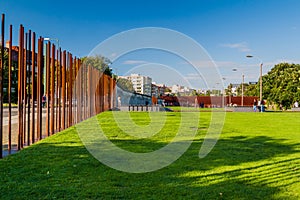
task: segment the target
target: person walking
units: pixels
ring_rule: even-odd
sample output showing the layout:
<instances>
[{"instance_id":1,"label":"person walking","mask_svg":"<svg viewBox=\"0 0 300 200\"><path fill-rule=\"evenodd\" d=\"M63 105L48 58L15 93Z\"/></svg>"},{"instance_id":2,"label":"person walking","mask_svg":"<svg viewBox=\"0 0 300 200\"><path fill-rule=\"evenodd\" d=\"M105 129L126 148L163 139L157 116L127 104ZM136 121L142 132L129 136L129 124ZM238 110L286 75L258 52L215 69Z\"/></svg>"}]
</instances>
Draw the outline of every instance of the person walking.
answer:
<instances>
[{"instance_id":1,"label":"person walking","mask_svg":"<svg viewBox=\"0 0 300 200\"><path fill-rule=\"evenodd\" d=\"M258 100L254 99L253 106L253 111L256 112L257 108L257 101Z\"/></svg>"},{"instance_id":2,"label":"person walking","mask_svg":"<svg viewBox=\"0 0 300 200\"><path fill-rule=\"evenodd\" d=\"M299 106L299 104L297 100L294 104L294 108L298 108Z\"/></svg>"},{"instance_id":3,"label":"person walking","mask_svg":"<svg viewBox=\"0 0 300 200\"><path fill-rule=\"evenodd\" d=\"M45 108L46 104L47 99L46 101L46 97L45 93L42 97L42 107Z\"/></svg>"}]
</instances>

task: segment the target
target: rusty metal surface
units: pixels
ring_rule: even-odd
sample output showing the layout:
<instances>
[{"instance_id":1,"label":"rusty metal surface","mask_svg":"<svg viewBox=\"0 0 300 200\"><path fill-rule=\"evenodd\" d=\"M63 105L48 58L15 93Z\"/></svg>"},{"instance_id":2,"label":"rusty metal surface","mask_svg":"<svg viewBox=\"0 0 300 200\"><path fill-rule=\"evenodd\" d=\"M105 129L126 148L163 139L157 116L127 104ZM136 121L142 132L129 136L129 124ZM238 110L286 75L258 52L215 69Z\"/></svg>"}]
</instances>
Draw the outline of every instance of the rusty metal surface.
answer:
<instances>
[{"instance_id":1,"label":"rusty metal surface","mask_svg":"<svg viewBox=\"0 0 300 200\"><path fill-rule=\"evenodd\" d=\"M23 85L23 78L22 74L23 66L23 56L24 58L23 51L24 32L24 29L22 25L20 25L19 38L19 43L18 62L18 117L19 121L18 130L19 128L18 135L18 142L17 146L19 151L22 147L22 143L23 127Z\"/></svg>"},{"instance_id":2,"label":"rusty metal surface","mask_svg":"<svg viewBox=\"0 0 300 200\"><path fill-rule=\"evenodd\" d=\"M66 51L63 51L62 68L62 121L61 119L62 123L62 130L65 129L66 121L66 87L67 83L66 78L66 61L67 63L66 56Z\"/></svg>"},{"instance_id":3,"label":"rusty metal surface","mask_svg":"<svg viewBox=\"0 0 300 200\"><path fill-rule=\"evenodd\" d=\"M51 60L50 58L51 44L49 41L46 45L46 92L46 111L46 135L49 136L50 136L50 106L49 102L50 96L50 66Z\"/></svg>"},{"instance_id":4,"label":"rusty metal surface","mask_svg":"<svg viewBox=\"0 0 300 200\"><path fill-rule=\"evenodd\" d=\"M5 18L4 14L2 14L1 23L1 52L0 75L0 149L1 153L0 154L0 158L4 157L3 156L3 77L4 59L4 28Z\"/></svg>"},{"instance_id":5,"label":"rusty metal surface","mask_svg":"<svg viewBox=\"0 0 300 200\"><path fill-rule=\"evenodd\" d=\"M26 70L25 75L26 73L26 86L27 94L26 96L27 106L28 104L27 109L27 146L31 145L30 144L30 139L31 139L30 135L31 117L30 118L31 110L31 103L30 99L31 95L31 81L30 77L31 63L31 30L29 30L27 39L27 43L26 60Z\"/></svg>"},{"instance_id":6,"label":"rusty metal surface","mask_svg":"<svg viewBox=\"0 0 300 200\"><path fill-rule=\"evenodd\" d=\"M50 99L48 100L50 103L50 135L53 135L54 133L54 122L55 118L54 113L54 103L55 81L55 46L56 45L52 44L51 62L51 67L50 72L51 70L50 87Z\"/></svg>"},{"instance_id":7,"label":"rusty metal surface","mask_svg":"<svg viewBox=\"0 0 300 200\"><path fill-rule=\"evenodd\" d=\"M42 138L42 95L43 97L42 90L43 90L42 83L42 77L43 75L42 70L44 65L43 46L43 39L41 36L38 40L38 52L37 75L37 87L38 85L37 92L37 131L38 139L41 140Z\"/></svg>"},{"instance_id":8,"label":"rusty metal surface","mask_svg":"<svg viewBox=\"0 0 300 200\"><path fill-rule=\"evenodd\" d=\"M31 66L31 86L32 90L31 95L32 106L31 115L31 142L34 143L35 141L35 106L36 94L36 90L35 73L35 68L36 58L35 53L36 37L35 32L33 32L32 39L31 63L32 63Z\"/></svg>"},{"instance_id":9,"label":"rusty metal surface","mask_svg":"<svg viewBox=\"0 0 300 200\"><path fill-rule=\"evenodd\" d=\"M12 129L11 125L12 121L12 115L11 98L11 93L12 75L12 27L13 29L12 25L10 25L9 38L9 46L8 63L8 104L9 108L8 113L8 148L9 154L11 153L12 141Z\"/></svg>"},{"instance_id":10,"label":"rusty metal surface","mask_svg":"<svg viewBox=\"0 0 300 200\"><path fill-rule=\"evenodd\" d=\"M73 83L72 85L73 81L73 61L72 54L69 53L69 72L68 89L68 127L70 127L71 126L73 122L72 117L73 117L72 114L72 105L73 99L72 101L73 94L72 96Z\"/></svg>"}]
</instances>

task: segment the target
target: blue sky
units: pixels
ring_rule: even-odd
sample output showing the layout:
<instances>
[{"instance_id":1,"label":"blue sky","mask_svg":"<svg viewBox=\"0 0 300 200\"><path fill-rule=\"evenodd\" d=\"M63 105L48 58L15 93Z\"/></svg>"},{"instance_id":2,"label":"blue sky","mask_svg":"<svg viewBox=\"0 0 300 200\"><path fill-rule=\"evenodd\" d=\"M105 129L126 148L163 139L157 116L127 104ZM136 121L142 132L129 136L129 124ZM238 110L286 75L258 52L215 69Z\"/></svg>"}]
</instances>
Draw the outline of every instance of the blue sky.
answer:
<instances>
[{"instance_id":1,"label":"blue sky","mask_svg":"<svg viewBox=\"0 0 300 200\"><path fill-rule=\"evenodd\" d=\"M274 65L282 61L300 63L300 1L296 0L201 0L172 1L166 0L139 1L135 0L129 1L70 1L46 0L42 1L34 0L30 1L16 0L0 0L0 12L6 14L6 24L14 25L14 35L17 36L17 29L20 24L44 37L58 38L62 47L78 56L86 56L100 43L114 35L130 29L146 27L161 27L177 31L184 34L197 42L205 49L217 66L226 85L231 82L236 83L241 82L242 73L244 73L246 82L258 80L259 72L259 59L246 59L246 54L252 54L264 62L264 73L271 69ZM122 56L111 65L120 75L133 72L142 73L149 73L149 68L143 68L144 63L159 63L156 75L152 74L154 81L170 84L182 82L168 73L159 72L159 67L165 65L172 68L184 77L183 81L190 81L190 85L196 88L201 87L196 81L200 82L191 66L187 67L183 61L170 55L154 53L150 51L142 51ZM237 72L232 72L233 68L237 68Z\"/></svg>"}]
</instances>

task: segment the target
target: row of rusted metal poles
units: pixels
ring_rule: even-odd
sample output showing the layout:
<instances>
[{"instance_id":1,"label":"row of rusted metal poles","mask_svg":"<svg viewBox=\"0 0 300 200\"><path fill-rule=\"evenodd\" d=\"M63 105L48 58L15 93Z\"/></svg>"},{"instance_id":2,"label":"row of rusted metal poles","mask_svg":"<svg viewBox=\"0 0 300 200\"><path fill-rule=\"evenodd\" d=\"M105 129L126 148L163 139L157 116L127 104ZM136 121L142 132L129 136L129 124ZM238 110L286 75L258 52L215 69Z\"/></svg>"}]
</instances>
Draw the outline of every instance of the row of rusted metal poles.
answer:
<instances>
[{"instance_id":1,"label":"row of rusted metal poles","mask_svg":"<svg viewBox=\"0 0 300 200\"><path fill-rule=\"evenodd\" d=\"M10 24L8 47L4 48L4 15L3 13L1 24L1 54L0 77L0 145L1 146L0 155L1 159L5 150L9 155L14 147L17 151L26 146L28 146L43 138L54 134L95 115L106 110L113 108L115 95L115 81L109 76L105 75L97 69L92 66L86 66L80 59L75 57L70 53L62 50L49 42L44 41L43 37L37 38L35 32L29 31L25 33L24 27L20 24L18 46L13 46L13 28ZM7 120L8 126L3 126L3 71L5 63L4 53L6 49L8 53L7 65L8 71L8 86L7 90L8 100L8 116ZM18 100L17 119L17 123L12 123L12 108L11 104L12 88L12 82L17 82L18 86L17 91ZM15 76L11 75L17 72L17 81ZM4 127L7 134L3 134ZM17 131L12 131L13 127Z\"/></svg>"}]
</instances>

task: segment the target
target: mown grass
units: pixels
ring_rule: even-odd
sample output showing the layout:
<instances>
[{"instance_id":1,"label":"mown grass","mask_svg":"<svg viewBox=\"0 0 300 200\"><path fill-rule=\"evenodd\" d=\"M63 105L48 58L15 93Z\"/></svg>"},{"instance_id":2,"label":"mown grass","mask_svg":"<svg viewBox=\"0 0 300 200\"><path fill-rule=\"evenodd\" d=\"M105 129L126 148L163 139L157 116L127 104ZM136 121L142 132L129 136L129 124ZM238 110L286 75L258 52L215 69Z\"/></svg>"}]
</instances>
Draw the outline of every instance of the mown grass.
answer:
<instances>
[{"instance_id":1,"label":"mown grass","mask_svg":"<svg viewBox=\"0 0 300 200\"><path fill-rule=\"evenodd\" d=\"M219 111L224 111L224 108L208 108L194 107L190 107L174 106L167 106L168 109L170 109L175 112L196 112L200 111L204 112Z\"/></svg>"},{"instance_id":2,"label":"mown grass","mask_svg":"<svg viewBox=\"0 0 300 200\"><path fill-rule=\"evenodd\" d=\"M202 112L200 116L200 123L195 125L197 134L187 152L176 161L167 167L153 172L143 173L126 173L112 169L101 163L92 156L88 152L81 142L74 127L50 137L15 154L0 160L0 199L300 199L300 113L227 113L223 131L221 136L213 150L204 159L199 159L198 153L209 125L211 112ZM119 128L112 118L116 114L121 120L124 113L105 112L97 116L103 128L112 142L124 149L134 152L149 152L161 148L170 142L174 137L179 124L182 113L178 112L170 113L157 113L150 117L148 113L129 113L134 122L146 130L149 124L157 122L167 114L165 125L160 132L149 138L140 139L129 135ZM196 113L186 113L194 117ZM87 125L90 121L84 121ZM132 132L136 131L132 127Z\"/></svg>"}]
</instances>

